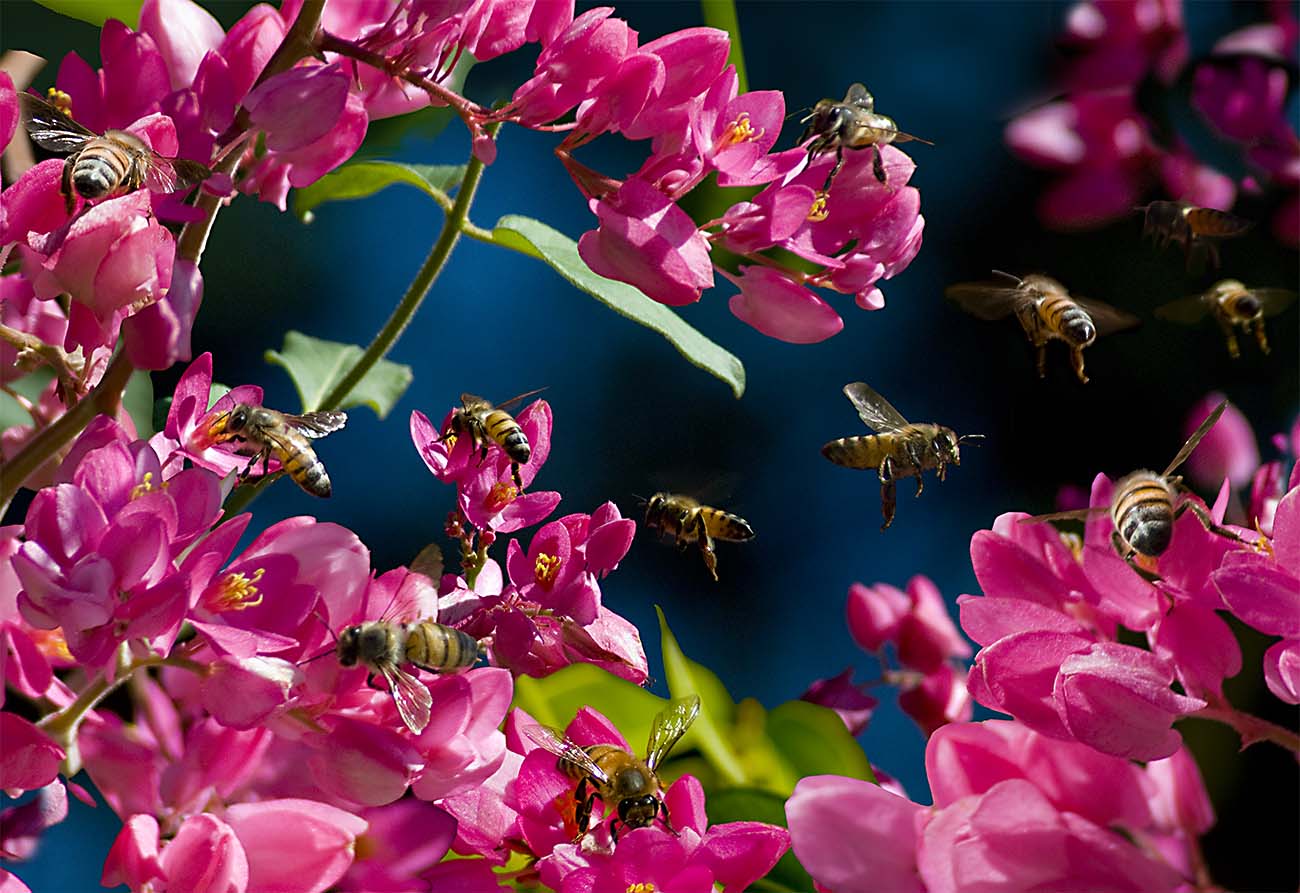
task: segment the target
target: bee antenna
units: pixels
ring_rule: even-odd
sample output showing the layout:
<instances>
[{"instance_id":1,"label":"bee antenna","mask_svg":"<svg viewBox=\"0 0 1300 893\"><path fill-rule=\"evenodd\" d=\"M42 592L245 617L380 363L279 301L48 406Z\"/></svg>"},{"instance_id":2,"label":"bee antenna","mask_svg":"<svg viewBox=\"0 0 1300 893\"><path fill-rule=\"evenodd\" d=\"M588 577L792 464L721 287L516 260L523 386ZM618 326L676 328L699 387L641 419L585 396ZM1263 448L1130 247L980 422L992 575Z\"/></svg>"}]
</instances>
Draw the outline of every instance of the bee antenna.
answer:
<instances>
[{"instance_id":1,"label":"bee antenna","mask_svg":"<svg viewBox=\"0 0 1300 893\"><path fill-rule=\"evenodd\" d=\"M329 634L337 647L338 637L335 633L332 628L318 610L313 610L312 613L319 621Z\"/></svg>"},{"instance_id":2,"label":"bee antenna","mask_svg":"<svg viewBox=\"0 0 1300 893\"><path fill-rule=\"evenodd\" d=\"M998 269L994 269L991 271L994 276L1013 282L1018 285L1023 281L1020 277L1014 275Z\"/></svg>"},{"instance_id":3,"label":"bee antenna","mask_svg":"<svg viewBox=\"0 0 1300 893\"><path fill-rule=\"evenodd\" d=\"M803 107L787 114L783 120L789 120L797 115L812 111L812 107Z\"/></svg>"},{"instance_id":4,"label":"bee antenna","mask_svg":"<svg viewBox=\"0 0 1300 893\"><path fill-rule=\"evenodd\" d=\"M986 439L986 435L980 434L966 434L968 435L963 435L958 438L958 442L973 441Z\"/></svg>"},{"instance_id":5,"label":"bee antenna","mask_svg":"<svg viewBox=\"0 0 1300 893\"><path fill-rule=\"evenodd\" d=\"M638 504L643 506L648 504L649 500L648 498L640 495L641 494L632 493L633 497L637 500Z\"/></svg>"},{"instance_id":6,"label":"bee antenna","mask_svg":"<svg viewBox=\"0 0 1300 893\"><path fill-rule=\"evenodd\" d=\"M336 649L335 647L331 647L309 658L298 662L298 667L315 661L321 658L329 655L335 653Z\"/></svg>"}]
</instances>

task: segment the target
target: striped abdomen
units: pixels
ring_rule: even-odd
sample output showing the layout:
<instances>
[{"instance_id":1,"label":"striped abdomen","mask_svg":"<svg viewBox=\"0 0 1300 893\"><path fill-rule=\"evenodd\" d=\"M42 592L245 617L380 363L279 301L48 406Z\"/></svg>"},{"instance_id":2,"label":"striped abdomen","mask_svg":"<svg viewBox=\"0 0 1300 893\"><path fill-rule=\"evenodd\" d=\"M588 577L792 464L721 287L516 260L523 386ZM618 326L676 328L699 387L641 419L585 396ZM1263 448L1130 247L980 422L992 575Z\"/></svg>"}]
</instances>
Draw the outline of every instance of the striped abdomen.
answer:
<instances>
[{"instance_id":1,"label":"striped abdomen","mask_svg":"<svg viewBox=\"0 0 1300 893\"><path fill-rule=\"evenodd\" d=\"M475 665L479 656L479 644L477 640L462 631L430 621L406 625L405 660L430 671L445 671L465 668Z\"/></svg>"},{"instance_id":2,"label":"striped abdomen","mask_svg":"<svg viewBox=\"0 0 1300 893\"><path fill-rule=\"evenodd\" d=\"M144 143L130 133L111 131L111 138L99 138L89 141L78 154L72 168L71 179L74 187L79 194L88 199L97 199L116 192L128 192L139 188L143 182L143 172L136 159L149 151Z\"/></svg>"},{"instance_id":3,"label":"striped abdomen","mask_svg":"<svg viewBox=\"0 0 1300 893\"><path fill-rule=\"evenodd\" d=\"M1217 209L1198 207L1188 207L1183 212L1183 217L1191 233L1196 236L1220 238L1229 238L1242 235L1254 226L1251 221Z\"/></svg>"},{"instance_id":4,"label":"striped abdomen","mask_svg":"<svg viewBox=\"0 0 1300 893\"><path fill-rule=\"evenodd\" d=\"M509 413L494 408L483 417L483 425L489 437L499 445L511 460L522 464L528 462L531 454L531 448L526 436L519 425Z\"/></svg>"},{"instance_id":5,"label":"striped abdomen","mask_svg":"<svg viewBox=\"0 0 1300 893\"><path fill-rule=\"evenodd\" d=\"M891 442L894 435L859 435L834 439L823 446L822 454L833 463L850 468L865 469L877 469L887 454L892 453L893 449Z\"/></svg>"},{"instance_id":6,"label":"striped abdomen","mask_svg":"<svg viewBox=\"0 0 1300 893\"><path fill-rule=\"evenodd\" d=\"M700 506L698 511L702 520L705 532L710 536L720 540L736 542L742 542L753 538L755 534L752 528L746 520L734 514L718 509L707 506Z\"/></svg>"},{"instance_id":7,"label":"striped abdomen","mask_svg":"<svg viewBox=\"0 0 1300 893\"><path fill-rule=\"evenodd\" d=\"M1088 346L1096 337L1096 330L1090 315L1069 297L1058 293L1048 293L1043 295L1036 305L1038 314L1049 332L1075 346Z\"/></svg>"},{"instance_id":8,"label":"striped abdomen","mask_svg":"<svg viewBox=\"0 0 1300 893\"><path fill-rule=\"evenodd\" d=\"M1174 513L1173 497L1168 486L1160 476L1148 471L1133 473L1116 484L1111 512L1116 531L1124 544L1142 555L1157 557L1168 548L1173 535Z\"/></svg>"},{"instance_id":9,"label":"striped abdomen","mask_svg":"<svg viewBox=\"0 0 1300 893\"><path fill-rule=\"evenodd\" d=\"M324 465L318 457L306 436L289 426L284 426L277 434L277 439L285 448L278 445L272 448L273 452L286 474L302 488L313 495L324 498L329 497L332 491L332 486Z\"/></svg>"}]
</instances>

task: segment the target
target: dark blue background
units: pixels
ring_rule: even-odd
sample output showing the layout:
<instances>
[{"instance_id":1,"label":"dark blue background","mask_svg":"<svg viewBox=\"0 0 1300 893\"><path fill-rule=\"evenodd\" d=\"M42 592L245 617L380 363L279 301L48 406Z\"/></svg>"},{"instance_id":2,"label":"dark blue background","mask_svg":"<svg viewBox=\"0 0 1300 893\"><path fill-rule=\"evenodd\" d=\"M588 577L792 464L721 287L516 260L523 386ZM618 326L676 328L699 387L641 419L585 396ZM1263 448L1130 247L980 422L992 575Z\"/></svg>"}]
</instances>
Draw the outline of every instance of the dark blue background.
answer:
<instances>
[{"instance_id":1,"label":"dark blue background","mask_svg":"<svg viewBox=\"0 0 1300 893\"><path fill-rule=\"evenodd\" d=\"M912 150L927 225L921 254L897 280L882 284L889 306L869 315L837 296L846 330L821 346L790 346L759 335L729 315L725 280L682 315L745 361L749 384L743 399L683 360L662 338L613 314L531 259L465 239L389 359L412 366L415 382L387 420L361 409L319 448L335 482L335 497L323 503L282 482L255 502L255 528L293 514L310 514L356 529L382 570L405 562L440 533L454 493L429 477L411 444L406 424L413 408L438 419L464 389L498 399L545 384L556 422L552 455L535 486L565 494L559 513L589 511L608 498L634 514L636 493L722 484L725 505L750 520L759 535L749 546L720 545L721 584L712 584L698 561L640 535L625 563L603 586L606 603L642 628L658 679L654 604L662 604L686 652L715 669L736 698L753 696L770 706L799 695L811 681L855 665L860 679L874 676L872 661L851 643L843 622L846 589L854 581L904 584L912 574L927 573L949 600L975 588L967 553L970 535L1007 510L1049 511L1058 485L1165 463L1180 444L1179 425L1189 405L1213 387L1226 390L1266 435L1284 428L1296 406L1296 313L1272 323L1273 356L1229 361L1216 330L1173 328L1150 318L1150 308L1206 284L1183 273L1180 255L1141 244L1136 219L1091 234L1063 235L1041 231L1031 209L1044 180L1007 156L1000 134L1009 116L1045 95L1064 7L1054 4L898 3L742 3L740 18L751 89L782 89L791 112L863 80L901 127L938 143ZM311 226L245 198L222 214L203 264L208 288L194 337L195 351L212 350L219 382L263 384L268 405L292 410L298 402L285 374L259 358L292 328L318 337L365 344L378 329L426 254L442 219L437 207L416 191L395 188L362 202L323 206ZM1015 325L980 324L943 304L946 283L984 276L989 268L1049 271L1084 293L1146 316L1144 328L1100 342L1087 352L1092 384L1078 386L1061 351L1051 351L1047 381L1034 378L1032 354ZM882 535L876 478L829 465L817 452L823 441L862 430L839 387L865 378L914 420L933 420L990 438L916 501L904 484L894 527ZM484 227L508 212L535 216L575 238L595 222L552 153L556 136L507 128L470 216ZM1294 762L1259 748L1238 759L1233 737L1194 723L1188 729L1211 773L1222 822L1209 848L1262 850L1270 838L1285 852L1295 829L1264 824L1228 796L1251 781L1242 771L1295 774ZM72 820L50 831L40 857L17 871L35 890L94 889L117 821L109 811L76 809ZM862 739L871 758L926 803L921 733L887 701ZM56 60L69 48L97 60L95 30L5 2L5 47L24 47ZM1259 233L1225 248L1226 272L1254 283L1295 283L1295 257ZM633 2L617 8L645 40L701 23L695 3ZM1287 861L1228 859L1215 873L1220 883L1254 888L1296 886ZM1263 14L1248 6L1193 4L1187 9L1196 52L1224 31ZM412 139L387 156L422 163L460 163L469 147L455 123L435 141ZM528 64L504 60L474 70L467 93L486 105L528 76ZM647 148L606 136L578 157L617 178L637 168ZM210 5L228 26L245 5ZM178 371L156 377L159 396L168 393ZM800 125L790 121L780 146L793 145ZM1247 654L1245 676L1258 677L1258 659Z\"/></svg>"}]
</instances>

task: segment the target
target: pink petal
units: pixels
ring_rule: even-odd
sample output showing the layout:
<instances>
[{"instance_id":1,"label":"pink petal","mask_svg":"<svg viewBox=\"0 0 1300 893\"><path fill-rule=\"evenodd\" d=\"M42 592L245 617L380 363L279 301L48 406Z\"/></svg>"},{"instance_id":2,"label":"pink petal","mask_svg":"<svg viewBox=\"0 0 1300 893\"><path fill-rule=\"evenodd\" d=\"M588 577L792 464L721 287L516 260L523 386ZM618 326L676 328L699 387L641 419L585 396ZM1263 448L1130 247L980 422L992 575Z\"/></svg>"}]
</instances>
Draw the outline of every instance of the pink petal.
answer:
<instances>
[{"instance_id":1,"label":"pink petal","mask_svg":"<svg viewBox=\"0 0 1300 893\"><path fill-rule=\"evenodd\" d=\"M65 756L64 750L56 744L42 731L28 721L12 713L0 712L0 740L4 741L3 754L0 758L0 789L13 795L17 792L41 788L53 781L57 775L60 763Z\"/></svg>"},{"instance_id":2,"label":"pink petal","mask_svg":"<svg viewBox=\"0 0 1300 893\"><path fill-rule=\"evenodd\" d=\"M1264 677L1268 688L1276 696L1287 703L1300 704L1300 639L1285 639L1276 643L1265 652L1263 660Z\"/></svg>"},{"instance_id":3,"label":"pink petal","mask_svg":"<svg viewBox=\"0 0 1300 893\"><path fill-rule=\"evenodd\" d=\"M201 893L247 893L249 878L249 867L242 847L230 827L220 819L210 814L204 813L186 818L177 834L167 845L162 854L161 864L167 879L168 889L174 888Z\"/></svg>"},{"instance_id":4,"label":"pink petal","mask_svg":"<svg viewBox=\"0 0 1300 893\"><path fill-rule=\"evenodd\" d=\"M134 890L140 889L154 881L167 881L159 857L159 826L156 819L149 815L133 815L124 824L113 844L105 861L101 882L103 886L110 887L126 884Z\"/></svg>"},{"instance_id":5,"label":"pink petal","mask_svg":"<svg viewBox=\"0 0 1300 893\"><path fill-rule=\"evenodd\" d=\"M321 893L339 880L353 862L356 839L367 830L367 822L358 816L327 804L310 800L284 799L231 805L226 813L226 819L243 845L248 861L248 893Z\"/></svg>"},{"instance_id":6,"label":"pink petal","mask_svg":"<svg viewBox=\"0 0 1300 893\"><path fill-rule=\"evenodd\" d=\"M838 333L843 327L843 321L836 311L810 290L798 285L780 271L766 267L741 266L739 277L723 274L742 290L730 298L729 307L735 316L764 334L790 343L807 344L820 342Z\"/></svg>"},{"instance_id":7,"label":"pink petal","mask_svg":"<svg viewBox=\"0 0 1300 893\"><path fill-rule=\"evenodd\" d=\"M356 803L373 806L383 805L401 797L421 763L419 756L408 740L393 730L354 720L339 719L328 737L321 742L321 749L309 760L308 767L315 782L328 792Z\"/></svg>"},{"instance_id":8,"label":"pink petal","mask_svg":"<svg viewBox=\"0 0 1300 893\"><path fill-rule=\"evenodd\" d=\"M176 90L192 84L201 60L208 51L217 49L226 35L219 22L196 3L186 0L145 0L140 12L140 30L152 37L166 63L172 88Z\"/></svg>"},{"instance_id":9,"label":"pink petal","mask_svg":"<svg viewBox=\"0 0 1300 893\"><path fill-rule=\"evenodd\" d=\"M350 86L349 76L337 65L292 68L263 82L246 97L244 104L254 125L266 131L268 148L274 151L286 152L304 147L319 140L334 128L347 102Z\"/></svg>"}]
</instances>

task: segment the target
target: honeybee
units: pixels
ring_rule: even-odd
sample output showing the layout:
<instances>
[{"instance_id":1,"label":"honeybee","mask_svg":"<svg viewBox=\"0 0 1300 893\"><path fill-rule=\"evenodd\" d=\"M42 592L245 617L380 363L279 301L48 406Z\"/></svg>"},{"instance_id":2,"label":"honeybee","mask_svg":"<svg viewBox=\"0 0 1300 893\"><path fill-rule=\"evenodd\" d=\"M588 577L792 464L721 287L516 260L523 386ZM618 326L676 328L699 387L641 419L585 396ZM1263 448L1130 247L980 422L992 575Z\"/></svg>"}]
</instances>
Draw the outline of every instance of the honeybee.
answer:
<instances>
[{"instance_id":1,"label":"honeybee","mask_svg":"<svg viewBox=\"0 0 1300 893\"><path fill-rule=\"evenodd\" d=\"M1135 316L1100 302L1072 296L1062 283L1044 274L1030 274L1022 279L1000 271L993 271L1002 281L960 283L949 287L944 293L964 310L980 319L995 320L1014 314L1037 353L1037 369L1040 379L1045 377L1046 347L1051 339L1061 340L1070 348L1073 368L1080 382L1087 383L1083 352L1099 336L1134 327L1141 321Z\"/></svg>"},{"instance_id":2,"label":"honeybee","mask_svg":"<svg viewBox=\"0 0 1300 893\"><path fill-rule=\"evenodd\" d=\"M344 412L310 412L299 415L289 414L250 404L237 404L231 409L216 416L208 426L208 443L217 443L236 440L242 441L241 452L252 455L252 459L239 476L241 482L246 479L260 459L263 464L263 474L267 474L269 459L273 456L292 480L308 493L323 498L331 496L331 482L324 466L309 441L343 428L347 418Z\"/></svg>"},{"instance_id":3,"label":"honeybee","mask_svg":"<svg viewBox=\"0 0 1300 893\"><path fill-rule=\"evenodd\" d=\"M474 449L480 452L480 462L486 458L490 442L496 442L511 461L511 472L516 486L522 490L523 485L519 470L520 465L528 463L531 453L531 447L526 436L517 422L505 409L545 390L541 388L521 394L496 406L483 398L466 392L461 395L462 406L455 409L443 437L468 435L471 439Z\"/></svg>"},{"instance_id":4,"label":"honeybee","mask_svg":"<svg viewBox=\"0 0 1300 893\"><path fill-rule=\"evenodd\" d=\"M829 192L832 182L843 166L845 148L854 150L870 148L874 151L873 172L878 182L885 183L886 177L880 146L897 142L917 141L932 146L931 141L900 131L892 118L876 113L874 109L874 99L862 83L854 83L849 88L843 100L838 101L828 98L820 100L801 122L808 125L799 141L801 145L806 142L809 161L834 148L836 155L836 162L826 179L822 192Z\"/></svg>"},{"instance_id":5,"label":"honeybee","mask_svg":"<svg viewBox=\"0 0 1300 893\"><path fill-rule=\"evenodd\" d=\"M204 165L190 160L164 157L151 149L136 135L122 130L109 130L100 136L78 123L53 104L32 94L19 93L24 118L30 139L42 148L55 153L67 154L62 174L61 187L68 214L75 209L74 192L89 200L119 196L143 187L155 192L171 193L185 189L208 178L212 172Z\"/></svg>"},{"instance_id":6,"label":"honeybee","mask_svg":"<svg viewBox=\"0 0 1300 893\"><path fill-rule=\"evenodd\" d=\"M1152 235L1161 247L1166 247L1172 242L1182 243L1188 269L1192 266L1195 254L1202 248L1208 255L1213 267L1217 268L1220 264L1218 240L1239 237L1253 227L1253 222L1223 211L1195 206L1185 202L1171 201L1155 201L1137 209L1144 212L1143 236Z\"/></svg>"},{"instance_id":7,"label":"honeybee","mask_svg":"<svg viewBox=\"0 0 1300 893\"><path fill-rule=\"evenodd\" d=\"M643 760L616 745L604 744L583 746L571 741L561 730L539 725L526 728L525 734L540 747L559 757L558 769L578 782L574 795L576 804L575 819L580 837L586 833L594 801L597 797L607 806L616 805L616 816L610 820L610 837L616 841L618 823L633 829L649 826L661 812L665 827L675 835L667 806L662 799L662 784L656 772L657 767L694 721L702 705L697 694L673 700L654 718Z\"/></svg>"},{"instance_id":8,"label":"honeybee","mask_svg":"<svg viewBox=\"0 0 1300 893\"><path fill-rule=\"evenodd\" d=\"M1144 577L1151 578L1153 573L1136 563L1139 558L1152 562L1167 550L1172 539L1174 522L1189 510L1208 531L1244 544L1249 544L1233 531L1217 524L1200 505L1188 498L1191 494L1180 477L1172 474L1188 457L1221 416L1229 401L1223 400L1188 439L1168 466L1160 474L1144 469L1133 472L1115 483L1110 505L1025 518L1026 523L1056 520L1085 520L1108 511L1114 524L1112 544L1118 554Z\"/></svg>"},{"instance_id":9,"label":"honeybee","mask_svg":"<svg viewBox=\"0 0 1300 893\"><path fill-rule=\"evenodd\" d=\"M718 581L716 554L714 550L714 540L741 542L751 539L756 535L749 523L737 515L709 506L703 505L691 497L663 492L652 495L646 506L645 526L671 536L680 548L692 542L698 546L706 566L714 580Z\"/></svg>"},{"instance_id":10,"label":"honeybee","mask_svg":"<svg viewBox=\"0 0 1300 893\"><path fill-rule=\"evenodd\" d=\"M429 620L407 622L381 619L348 626L339 635L335 651L342 667L365 666L370 673L382 676L387 683L402 721L413 732L419 734L429 724L432 698L426 685L401 666L408 663L433 672L446 672L469 668L477 662L481 649L479 641L460 630ZM396 614L410 616L410 610L402 608Z\"/></svg>"},{"instance_id":11,"label":"honeybee","mask_svg":"<svg viewBox=\"0 0 1300 893\"><path fill-rule=\"evenodd\" d=\"M1295 291L1277 288L1248 288L1238 280L1226 279L1218 282L1202 293L1172 302L1157 308L1154 313L1160 318L1179 323L1194 324L1212 312L1223 332L1230 356L1234 359L1240 358L1240 351L1235 329L1239 328L1245 334L1253 332L1262 352L1268 354L1270 350L1263 322L1264 318L1279 314L1298 298Z\"/></svg>"},{"instance_id":12,"label":"honeybee","mask_svg":"<svg viewBox=\"0 0 1300 893\"><path fill-rule=\"evenodd\" d=\"M966 435L958 437L951 428L933 423L910 423L883 397L862 381L844 385L843 392L853 405L864 423L879 433L838 438L823 445L822 454L835 464L858 469L877 469L881 485L882 511L884 518L882 532L892 524L896 507L896 482L898 478L913 476L917 479L916 497L923 492L923 470L937 470L940 481L945 479L947 465L960 465L959 444L965 440L982 439L983 435Z\"/></svg>"}]
</instances>

